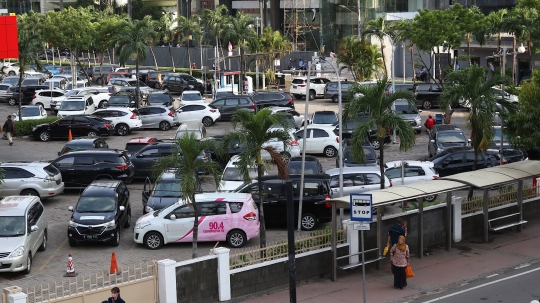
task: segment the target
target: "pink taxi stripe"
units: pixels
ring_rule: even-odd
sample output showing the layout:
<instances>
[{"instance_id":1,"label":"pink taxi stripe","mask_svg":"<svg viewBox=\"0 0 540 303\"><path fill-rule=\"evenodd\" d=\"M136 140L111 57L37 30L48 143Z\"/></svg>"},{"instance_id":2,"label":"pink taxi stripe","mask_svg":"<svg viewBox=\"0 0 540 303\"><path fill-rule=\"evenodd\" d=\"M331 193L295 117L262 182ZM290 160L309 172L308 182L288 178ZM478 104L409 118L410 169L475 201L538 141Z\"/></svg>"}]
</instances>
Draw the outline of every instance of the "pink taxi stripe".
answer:
<instances>
[{"instance_id":1,"label":"pink taxi stripe","mask_svg":"<svg viewBox=\"0 0 540 303\"><path fill-rule=\"evenodd\" d=\"M224 198L218 198L214 201L219 202L223 201L226 199Z\"/></svg>"},{"instance_id":2,"label":"pink taxi stripe","mask_svg":"<svg viewBox=\"0 0 540 303\"><path fill-rule=\"evenodd\" d=\"M176 241L176 242L181 240L186 237L191 233L193 232L193 226L184 236L177 240ZM198 225L200 225L203 220L204 220L206 216L201 216L203 217L200 217L198 221Z\"/></svg>"}]
</instances>

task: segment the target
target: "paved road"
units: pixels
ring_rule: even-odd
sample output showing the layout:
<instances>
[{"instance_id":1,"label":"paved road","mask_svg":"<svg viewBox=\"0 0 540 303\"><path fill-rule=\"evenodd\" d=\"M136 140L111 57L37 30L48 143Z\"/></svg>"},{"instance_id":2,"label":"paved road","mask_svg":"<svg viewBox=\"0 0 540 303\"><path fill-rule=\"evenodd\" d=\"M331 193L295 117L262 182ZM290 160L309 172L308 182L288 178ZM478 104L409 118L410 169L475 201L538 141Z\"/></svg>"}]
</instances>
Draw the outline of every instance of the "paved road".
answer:
<instances>
[{"instance_id":1,"label":"paved road","mask_svg":"<svg viewBox=\"0 0 540 303\"><path fill-rule=\"evenodd\" d=\"M104 245L80 245L71 249L67 242L66 229L71 213L67 210L68 206L76 204L80 191L68 191L64 194L44 201L49 223L49 239L47 251L38 253L34 260L34 265L32 273L26 276L19 274L0 274L0 289L6 286L15 285L23 287L35 286L61 278L65 272L68 252L73 254L75 269L82 274L88 274L108 270L111 253L116 252L118 258L119 266L125 266L168 258L179 261L191 258L191 244L177 244L167 245L158 251L151 251L133 242L132 238L133 230L127 229L123 230L120 246L115 248ZM8 146L7 141L0 140L0 161L17 161L52 160L57 157L57 153L64 145L65 141L40 142L29 139L16 138L12 147ZM404 159L415 160L427 158L427 136L424 132L416 137L416 144L410 151L400 152L398 144L390 144L385 146L385 162ZM136 136L150 136L160 138L174 138L175 129L164 132L157 130L142 130L125 137L113 136L106 139L111 148L123 149L129 138ZM130 191L134 219L142 214L141 192L144 185L142 181L136 181L128 186ZM309 113L319 110L332 110L337 112L338 106L329 100L318 99L309 103ZM207 129L208 136L222 134L233 130L230 122L219 122ZM268 235L269 242L281 240L286 238L286 230L282 228L269 228ZM16 107L12 107L4 103L0 103L0 117L3 123L4 117L16 111ZM453 122L464 129L466 112L457 111L454 115ZM199 256L205 255L214 247L215 243L199 243ZM203 181L203 191L214 191L215 187L210 177L204 176ZM320 157L324 170L335 167L335 159ZM305 101L295 100L297 111L303 113L305 109ZM259 246L258 239L253 239L246 246ZM421 113L424 121L429 113L436 113L432 111L425 111Z\"/></svg>"}]
</instances>

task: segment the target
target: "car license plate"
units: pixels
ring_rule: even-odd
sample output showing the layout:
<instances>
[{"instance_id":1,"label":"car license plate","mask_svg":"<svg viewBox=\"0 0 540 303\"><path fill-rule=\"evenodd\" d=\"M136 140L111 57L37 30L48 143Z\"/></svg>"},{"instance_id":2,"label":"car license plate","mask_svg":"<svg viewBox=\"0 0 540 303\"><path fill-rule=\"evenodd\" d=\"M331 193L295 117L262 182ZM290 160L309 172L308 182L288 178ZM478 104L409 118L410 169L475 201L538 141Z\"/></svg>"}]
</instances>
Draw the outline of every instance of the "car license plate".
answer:
<instances>
[{"instance_id":1,"label":"car license plate","mask_svg":"<svg viewBox=\"0 0 540 303\"><path fill-rule=\"evenodd\" d=\"M86 234L85 239L97 239L97 236L95 235L87 235Z\"/></svg>"},{"instance_id":2,"label":"car license plate","mask_svg":"<svg viewBox=\"0 0 540 303\"><path fill-rule=\"evenodd\" d=\"M298 87L295 85L293 85L293 88L296 89Z\"/></svg>"}]
</instances>

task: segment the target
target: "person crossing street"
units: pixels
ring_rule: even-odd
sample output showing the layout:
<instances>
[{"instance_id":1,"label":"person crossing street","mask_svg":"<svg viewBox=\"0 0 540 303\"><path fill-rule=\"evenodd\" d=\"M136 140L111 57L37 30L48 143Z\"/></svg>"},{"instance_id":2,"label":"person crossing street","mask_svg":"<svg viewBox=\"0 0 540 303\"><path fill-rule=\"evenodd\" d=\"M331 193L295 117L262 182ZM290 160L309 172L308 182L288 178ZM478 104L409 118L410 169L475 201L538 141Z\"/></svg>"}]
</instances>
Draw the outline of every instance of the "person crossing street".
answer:
<instances>
[{"instance_id":1,"label":"person crossing street","mask_svg":"<svg viewBox=\"0 0 540 303\"><path fill-rule=\"evenodd\" d=\"M12 119L11 115L8 115L7 119L4 124L3 127L4 132L6 133L9 144L11 147L13 144L13 134L15 133L16 129L15 124Z\"/></svg>"}]
</instances>

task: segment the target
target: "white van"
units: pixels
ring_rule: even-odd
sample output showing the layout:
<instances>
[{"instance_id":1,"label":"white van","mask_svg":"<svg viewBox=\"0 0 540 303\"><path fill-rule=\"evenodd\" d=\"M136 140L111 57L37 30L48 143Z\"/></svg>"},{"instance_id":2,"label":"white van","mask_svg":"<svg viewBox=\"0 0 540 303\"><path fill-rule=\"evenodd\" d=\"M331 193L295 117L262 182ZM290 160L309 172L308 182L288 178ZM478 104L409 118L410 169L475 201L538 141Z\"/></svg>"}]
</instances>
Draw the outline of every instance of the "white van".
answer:
<instances>
[{"instance_id":1,"label":"white van","mask_svg":"<svg viewBox=\"0 0 540 303\"><path fill-rule=\"evenodd\" d=\"M61 103L60 107L58 110L57 116L61 117L73 115L91 115L95 111L95 107L93 99L91 96L87 95L88 96L75 96L69 97Z\"/></svg>"},{"instance_id":2,"label":"white van","mask_svg":"<svg viewBox=\"0 0 540 303\"><path fill-rule=\"evenodd\" d=\"M0 268L0 272L22 272L26 274L30 273L32 266L32 260L37 251L42 251L46 250L47 244L47 230L48 226L46 214L43 205L38 197L32 196L10 196L0 200L0 246L2 249L2 260Z\"/></svg>"}]
</instances>

